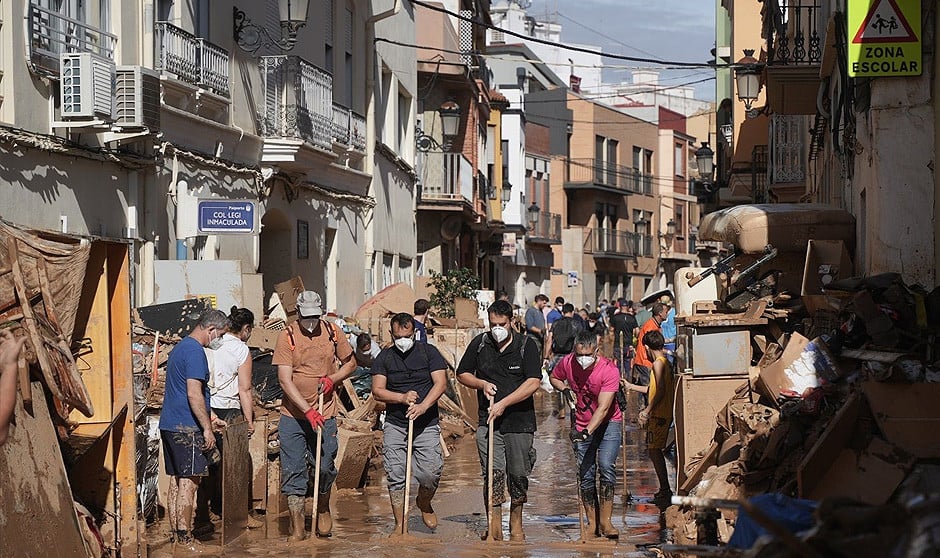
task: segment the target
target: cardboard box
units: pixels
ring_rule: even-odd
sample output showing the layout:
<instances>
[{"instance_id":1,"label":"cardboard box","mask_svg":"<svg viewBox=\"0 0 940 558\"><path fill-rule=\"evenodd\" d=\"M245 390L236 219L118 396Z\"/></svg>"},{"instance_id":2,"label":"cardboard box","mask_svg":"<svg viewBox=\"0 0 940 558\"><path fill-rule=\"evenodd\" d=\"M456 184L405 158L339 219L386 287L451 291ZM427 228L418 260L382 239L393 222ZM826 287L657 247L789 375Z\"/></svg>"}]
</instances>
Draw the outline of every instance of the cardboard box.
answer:
<instances>
[{"instance_id":1,"label":"cardboard box","mask_svg":"<svg viewBox=\"0 0 940 558\"><path fill-rule=\"evenodd\" d=\"M802 296L822 294L826 286L834 281L851 277L854 270L850 257L843 241L839 240L808 240L801 291Z\"/></svg>"},{"instance_id":2,"label":"cardboard box","mask_svg":"<svg viewBox=\"0 0 940 558\"><path fill-rule=\"evenodd\" d=\"M839 377L840 373L833 357L823 342L818 339L812 341L795 332L784 349L781 357L761 369L758 379L757 389L775 403L782 393L794 393L800 396L807 389L818 387L824 381L832 381Z\"/></svg>"},{"instance_id":3,"label":"cardboard box","mask_svg":"<svg viewBox=\"0 0 940 558\"><path fill-rule=\"evenodd\" d=\"M926 459L940 459L940 438L937 434L940 429L940 407L937 403L940 399L940 384L932 383L900 384L891 384L875 382L865 382L862 388L880 430L887 440L919 458Z\"/></svg>"},{"instance_id":4,"label":"cardboard box","mask_svg":"<svg viewBox=\"0 0 940 558\"><path fill-rule=\"evenodd\" d=\"M817 500L835 497L846 497L872 505L884 505L907 476L914 463L913 457L891 444L879 438L873 438L869 446L861 452L846 448L841 451L834 460L825 475L816 485L815 489L805 494L801 492L801 497Z\"/></svg>"}]
</instances>

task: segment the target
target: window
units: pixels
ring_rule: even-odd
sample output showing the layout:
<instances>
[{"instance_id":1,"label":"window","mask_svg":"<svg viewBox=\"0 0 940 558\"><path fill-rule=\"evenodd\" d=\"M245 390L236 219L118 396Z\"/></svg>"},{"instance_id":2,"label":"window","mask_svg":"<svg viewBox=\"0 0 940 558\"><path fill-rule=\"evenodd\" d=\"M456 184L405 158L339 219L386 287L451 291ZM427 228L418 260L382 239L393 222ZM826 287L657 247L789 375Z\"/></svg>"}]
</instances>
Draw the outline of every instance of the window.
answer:
<instances>
[{"instance_id":1,"label":"window","mask_svg":"<svg viewBox=\"0 0 940 558\"><path fill-rule=\"evenodd\" d=\"M411 127L410 123L411 109L411 98L401 91L398 92L398 139L397 151L399 155L405 155L408 151L408 144L409 132Z\"/></svg>"},{"instance_id":2,"label":"window","mask_svg":"<svg viewBox=\"0 0 940 558\"><path fill-rule=\"evenodd\" d=\"M509 182L509 172L510 156L509 151L510 149L508 140L500 140L501 150L502 160L501 158L502 172L502 178L504 183ZM494 135L495 138L495 132Z\"/></svg>"},{"instance_id":3,"label":"window","mask_svg":"<svg viewBox=\"0 0 940 558\"><path fill-rule=\"evenodd\" d=\"M616 175L616 169L618 158L618 141L598 135L595 138L595 182L599 184L613 184L617 182Z\"/></svg>"},{"instance_id":4,"label":"window","mask_svg":"<svg viewBox=\"0 0 940 558\"><path fill-rule=\"evenodd\" d=\"M205 39L209 39L210 27L210 17L209 0L198 0L195 4L194 9L195 13L194 30L196 36Z\"/></svg>"},{"instance_id":5,"label":"window","mask_svg":"<svg viewBox=\"0 0 940 558\"><path fill-rule=\"evenodd\" d=\"M633 149L633 169L638 172L642 170L642 148L634 146Z\"/></svg>"},{"instance_id":6,"label":"window","mask_svg":"<svg viewBox=\"0 0 940 558\"><path fill-rule=\"evenodd\" d=\"M394 139L393 135L395 128L391 124L393 106L391 101L392 81L392 74L389 68L383 65L381 75L381 110L380 115L377 119L377 123L380 128L377 135L385 145L390 146L394 144Z\"/></svg>"},{"instance_id":7,"label":"window","mask_svg":"<svg viewBox=\"0 0 940 558\"><path fill-rule=\"evenodd\" d=\"M334 37L334 0L323 0L323 9L322 18L324 26L324 67L329 73L333 74L334 70L334 55L333 51Z\"/></svg>"},{"instance_id":8,"label":"window","mask_svg":"<svg viewBox=\"0 0 940 558\"><path fill-rule=\"evenodd\" d=\"M354 40L353 13L351 8L347 5L344 18L345 44L344 71L345 85L343 96L345 102L345 106L349 108L353 108L354 74L353 49Z\"/></svg>"},{"instance_id":9,"label":"window","mask_svg":"<svg viewBox=\"0 0 940 558\"><path fill-rule=\"evenodd\" d=\"M677 143L675 146L675 175L678 177L684 177L686 173L685 170L685 151L682 143Z\"/></svg>"},{"instance_id":10,"label":"window","mask_svg":"<svg viewBox=\"0 0 940 558\"><path fill-rule=\"evenodd\" d=\"M685 204L677 201L675 207L675 216L674 220L675 224L675 236L681 239L685 236L685 222L686 217L685 213Z\"/></svg>"},{"instance_id":11,"label":"window","mask_svg":"<svg viewBox=\"0 0 940 558\"><path fill-rule=\"evenodd\" d=\"M157 21L171 21L172 15L173 0L158 0L157 9Z\"/></svg>"},{"instance_id":12,"label":"window","mask_svg":"<svg viewBox=\"0 0 940 558\"><path fill-rule=\"evenodd\" d=\"M413 285L412 260L408 258L399 257L399 272L398 281L409 285Z\"/></svg>"},{"instance_id":13,"label":"window","mask_svg":"<svg viewBox=\"0 0 940 558\"><path fill-rule=\"evenodd\" d=\"M382 289L386 288L394 283L393 270L394 256L389 254L383 254L382 279Z\"/></svg>"}]
</instances>

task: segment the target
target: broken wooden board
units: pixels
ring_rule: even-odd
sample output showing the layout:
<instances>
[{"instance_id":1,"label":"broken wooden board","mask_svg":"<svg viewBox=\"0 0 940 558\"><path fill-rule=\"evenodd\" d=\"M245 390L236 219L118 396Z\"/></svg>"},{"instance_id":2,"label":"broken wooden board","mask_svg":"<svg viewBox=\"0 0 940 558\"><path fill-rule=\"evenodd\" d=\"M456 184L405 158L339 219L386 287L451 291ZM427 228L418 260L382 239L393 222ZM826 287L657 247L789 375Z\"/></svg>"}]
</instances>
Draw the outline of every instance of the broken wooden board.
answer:
<instances>
[{"instance_id":1,"label":"broken wooden board","mask_svg":"<svg viewBox=\"0 0 940 558\"><path fill-rule=\"evenodd\" d=\"M221 541L223 547L229 545L246 532L250 498L248 487L251 476L251 460L249 454L248 424L243 418L227 425L222 434L222 524Z\"/></svg>"},{"instance_id":2,"label":"broken wooden board","mask_svg":"<svg viewBox=\"0 0 940 558\"><path fill-rule=\"evenodd\" d=\"M677 440L677 486L682 486L686 479L685 470L690 458L700 451L708 448L717 427L716 416L726 405L746 379L740 376L722 376L694 378L684 373L679 377L675 401L675 420Z\"/></svg>"},{"instance_id":3,"label":"broken wooden board","mask_svg":"<svg viewBox=\"0 0 940 558\"><path fill-rule=\"evenodd\" d=\"M797 470L798 491L800 498L806 498L815 491L816 487L821 483L834 462L846 446L855 429L859 415L862 410L862 403L859 395L853 395L832 418L813 446L804 457Z\"/></svg>"},{"instance_id":4,"label":"broken wooden board","mask_svg":"<svg viewBox=\"0 0 940 558\"><path fill-rule=\"evenodd\" d=\"M805 497L817 500L836 497L849 498L875 506L884 504L907 476L914 463L914 458L899 448L879 438L873 438L867 448L861 452L848 448L843 449L829 465L828 470L816 485L815 489L807 493Z\"/></svg>"},{"instance_id":5,"label":"broken wooden board","mask_svg":"<svg viewBox=\"0 0 940 558\"><path fill-rule=\"evenodd\" d=\"M289 280L276 284L274 287L287 318L285 321L289 323L297 319L296 306L297 296L306 289L300 276L296 276Z\"/></svg>"},{"instance_id":6,"label":"broken wooden board","mask_svg":"<svg viewBox=\"0 0 940 558\"><path fill-rule=\"evenodd\" d=\"M194 328L203 312L212 308L208 299L192 299L140 307L136 309L137 314L143 324L153 330L158 331L164 335L175 335L181 338L186 337Z\"/></svg>"},{"instance_id":7,"label":"broken wooden board","mask_svg":"<svg viewBox=\"0 0 940 558\"><path fill-rule=\"evenodd\" d=\"M72 492L65 469L58 440L46 402L46 395L40 382L32 382L33 414L26 413L19 398L14 411L15 423L5 444L0 447L0 518L0 556L47 556L53 548L56 556L88 556L73 504Z\"/></svg>"},{"instance_id":8,"label":"broken wooden board","mask_svg":"<svg viewBox=\"0 0 940 558\"><path fill-rule=\"evenodd\" d=\"M337 476L335 482L336 488L358 488L366 466L373 450L373 436L371 432L367 433L357 432L340 427L337 431L338 450L335 461L337 470Z\"/></svg>"},{"instance_id":9,"label":"broken wooden board","mask_svg":"<svg viewBox=\"0 0 940 558\"><path fill-rule=\"evenodd\" d=\"M267 437L268 431L267 424L268 416L260 416L254 420L255 431L249 440L249 451L252 469L252 509L259 510L266 510L267 502Z\"/></svg>"}]
</instances>

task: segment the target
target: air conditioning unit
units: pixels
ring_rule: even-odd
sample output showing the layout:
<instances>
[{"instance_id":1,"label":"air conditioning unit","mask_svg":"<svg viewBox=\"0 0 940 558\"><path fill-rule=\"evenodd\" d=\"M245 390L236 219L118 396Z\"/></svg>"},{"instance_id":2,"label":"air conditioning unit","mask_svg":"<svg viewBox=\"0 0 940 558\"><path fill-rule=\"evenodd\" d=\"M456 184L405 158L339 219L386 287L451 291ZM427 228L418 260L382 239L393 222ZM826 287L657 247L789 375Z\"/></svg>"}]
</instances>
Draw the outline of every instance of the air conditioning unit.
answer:
<instances>
[{"instance_id":1,"label":"air conditioning unit","mask_svg":"<svg viewBox=\"0 0 940 558\"><path fill-rule=\"evenodd\" d=\"M124 128L146 128L152 131L160 129L160 78L156 72L139 66L120 66L116 69L114 101L114 118L115 124Z\"/></svg>"},{"instance_id":2,"label":"air conditioning unit","mask_svg":"<svg viewBox=\"0 0 940 558\"><path fill-rule=\"evenodd\" d=\"M110 120L112 116L113 87L115 68L113 61L87 52L81 53L61 53L60 58L60 95L61 115L63 119L83 119L99 117Z\"/></svg>"}]
</instances>

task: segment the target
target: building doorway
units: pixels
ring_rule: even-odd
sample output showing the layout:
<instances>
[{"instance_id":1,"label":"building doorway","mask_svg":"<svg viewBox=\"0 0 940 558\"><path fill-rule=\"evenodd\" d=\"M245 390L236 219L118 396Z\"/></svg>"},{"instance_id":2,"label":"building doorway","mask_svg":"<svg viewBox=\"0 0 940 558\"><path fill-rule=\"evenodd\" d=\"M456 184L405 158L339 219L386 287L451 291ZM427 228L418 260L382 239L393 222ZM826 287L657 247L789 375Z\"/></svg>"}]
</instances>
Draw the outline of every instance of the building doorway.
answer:
<instances>
[{"instance_id":1,"label":"building doorway","mask_svg":"<svg viewBox=\"0 0 940 558\"><path fill-rule=\"evenodd\" d=\"M265 305L267 306L270 295L274 292L276 284L288 280L293 276L292 253L292 228L287 217L281 210L272 209L265 212L261 220L261 230L259 236L259 251L260 271L263 275L263 286L265 294Z\"/></svg>"}]
</instances>

